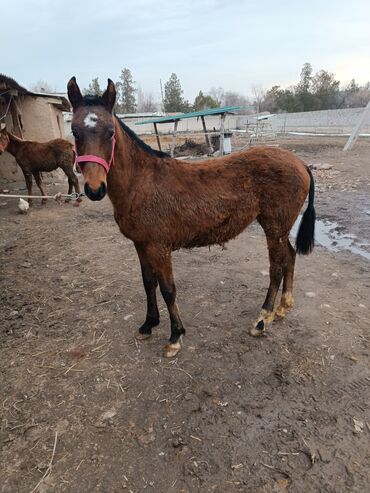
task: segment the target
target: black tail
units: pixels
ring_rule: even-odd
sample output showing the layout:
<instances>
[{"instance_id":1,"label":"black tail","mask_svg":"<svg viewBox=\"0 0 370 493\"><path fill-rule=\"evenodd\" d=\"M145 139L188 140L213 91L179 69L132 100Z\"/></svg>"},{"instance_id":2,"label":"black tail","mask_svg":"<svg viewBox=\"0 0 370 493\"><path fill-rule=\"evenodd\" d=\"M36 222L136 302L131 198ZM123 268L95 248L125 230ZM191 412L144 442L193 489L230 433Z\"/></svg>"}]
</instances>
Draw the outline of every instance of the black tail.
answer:
<instances>
[{"instance_id":1,"label":"black tail","mask_svg":"<svg viewBox=\"0 0 370 493\"><path fill-rule=\"evenodd\" d=\"M308 205L306 210L303 215L298 231L296 242L296 250L298 254L308 255L312 251L314 247L314 243L315 223L316 215L314 207L314 195L315 189L313 176L309 168L306 168L310 176L310 186L308 200Z\"/></svg>"}]
</instances>

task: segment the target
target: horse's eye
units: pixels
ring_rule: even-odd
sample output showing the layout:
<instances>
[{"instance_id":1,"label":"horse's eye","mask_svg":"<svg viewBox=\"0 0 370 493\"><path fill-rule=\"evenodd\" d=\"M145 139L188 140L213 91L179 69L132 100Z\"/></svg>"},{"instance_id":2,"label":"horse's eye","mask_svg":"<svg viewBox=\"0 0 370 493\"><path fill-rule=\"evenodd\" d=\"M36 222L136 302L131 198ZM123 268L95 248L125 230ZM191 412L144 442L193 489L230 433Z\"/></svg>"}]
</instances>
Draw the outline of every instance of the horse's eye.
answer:
<instances>
[{"instance_id":1,"label":"horse's eye","mask_svg":"<svg viewBox=\"0 0 370 493\"><path fill-rule=\"evenodd\" d=\"M73 128L72 133L75 139L79 139L80 137L79 132L74 129Z\"/></svg>"}]
</instances>

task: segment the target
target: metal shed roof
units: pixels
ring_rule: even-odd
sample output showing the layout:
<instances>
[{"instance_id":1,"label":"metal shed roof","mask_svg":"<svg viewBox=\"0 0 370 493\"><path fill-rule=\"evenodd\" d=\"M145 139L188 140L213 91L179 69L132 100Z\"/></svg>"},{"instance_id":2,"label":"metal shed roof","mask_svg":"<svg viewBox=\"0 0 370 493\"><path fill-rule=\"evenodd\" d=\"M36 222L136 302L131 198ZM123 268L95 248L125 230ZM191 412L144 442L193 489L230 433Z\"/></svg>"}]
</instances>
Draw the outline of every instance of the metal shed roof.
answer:
<instances>
[{"instance_id":1,"label":"metal shed roof","mask_svg":"<svg viewBox=\"0 0 370 493\"><path fill-rule=\"evenodd\" d=\"M241 106L230 106L226 107L222 107L193 112L186 113L165 117L154 119L146 120L134 123L137 125L153 123L157 124L158 123L166 123L178 121L183 119L190 118L205 116L214 115L219 115L227 113L231 113L238 110L246 108Z\"/></svg>"}]
</instances>

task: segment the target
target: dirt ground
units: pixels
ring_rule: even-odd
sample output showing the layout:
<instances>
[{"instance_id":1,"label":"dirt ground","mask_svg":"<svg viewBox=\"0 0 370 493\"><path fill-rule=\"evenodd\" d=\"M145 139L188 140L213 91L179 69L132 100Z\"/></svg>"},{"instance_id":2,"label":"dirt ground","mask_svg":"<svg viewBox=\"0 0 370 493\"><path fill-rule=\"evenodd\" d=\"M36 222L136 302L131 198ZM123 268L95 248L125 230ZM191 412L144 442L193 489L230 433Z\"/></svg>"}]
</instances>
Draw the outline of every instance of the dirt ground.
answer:
<instances>
[{"instance_id":1,"label":"dirt ground","mask_svg":"<svg viewBox=\"0 0 370 493\"><path fill-rule=\"evenodd\" d=\"M145 314L145 297L134 246L120 234L114 222L110 202L92 203L85 198L80 206L36 203L27 215L18 214L15 200L1 198L0 379L0 492L144 492L173 493L210 492L223 493L318 492L329 493L370 491L370 378L369 357L370 263L366 258L345 251L334 253L318 245L311 256L296 259L295 308L284 320L273 324L266 337L257 340L248 335L248 329L261 307L268 284L268 263L264 235L255 224L225 248L214 247L174 253L179 305L187 331L182 352L173 360L162 359L161 350L169 335L168 315L160 299L161 321L151 340L138 344L133 336ZM337 222L340 230L353 235L369 252L370 176L369 141L359 142L351 153L342 153L343 139L289 139L280 142L311 164L326 163L334 166L329 170L313 170L317 185L316 206L318 218ZM67 184L48 184L49 193L67 189ZM6 186L17 193L25 185L14 183Z\"/></svg>"}]
</instances>

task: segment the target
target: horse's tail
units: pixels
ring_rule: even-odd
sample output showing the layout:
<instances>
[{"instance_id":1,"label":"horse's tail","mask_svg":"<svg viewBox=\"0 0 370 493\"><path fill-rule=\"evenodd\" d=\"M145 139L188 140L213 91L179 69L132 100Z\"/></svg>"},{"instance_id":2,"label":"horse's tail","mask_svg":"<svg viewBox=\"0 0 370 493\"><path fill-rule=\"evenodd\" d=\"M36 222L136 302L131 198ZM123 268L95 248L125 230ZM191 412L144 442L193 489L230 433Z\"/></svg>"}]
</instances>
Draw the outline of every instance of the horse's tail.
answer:
<instances>
[{"instance_id":1,"label":"horse's tail","mask_svg":"<svg viewBox=\"0 0 370 493\"><path fill-rule=\"evenodd\" d=\"M296 240L296 250L298 254L308 255L312 251L314 247L314 243L315 223L316 215L314 205L314 194L315 190L314 179L311 170L307 167L307 171L310 177L310 185L308 199L308 205L306 210L303 215L302 219L300 223Z\"/></svg>"}]
</instances>

